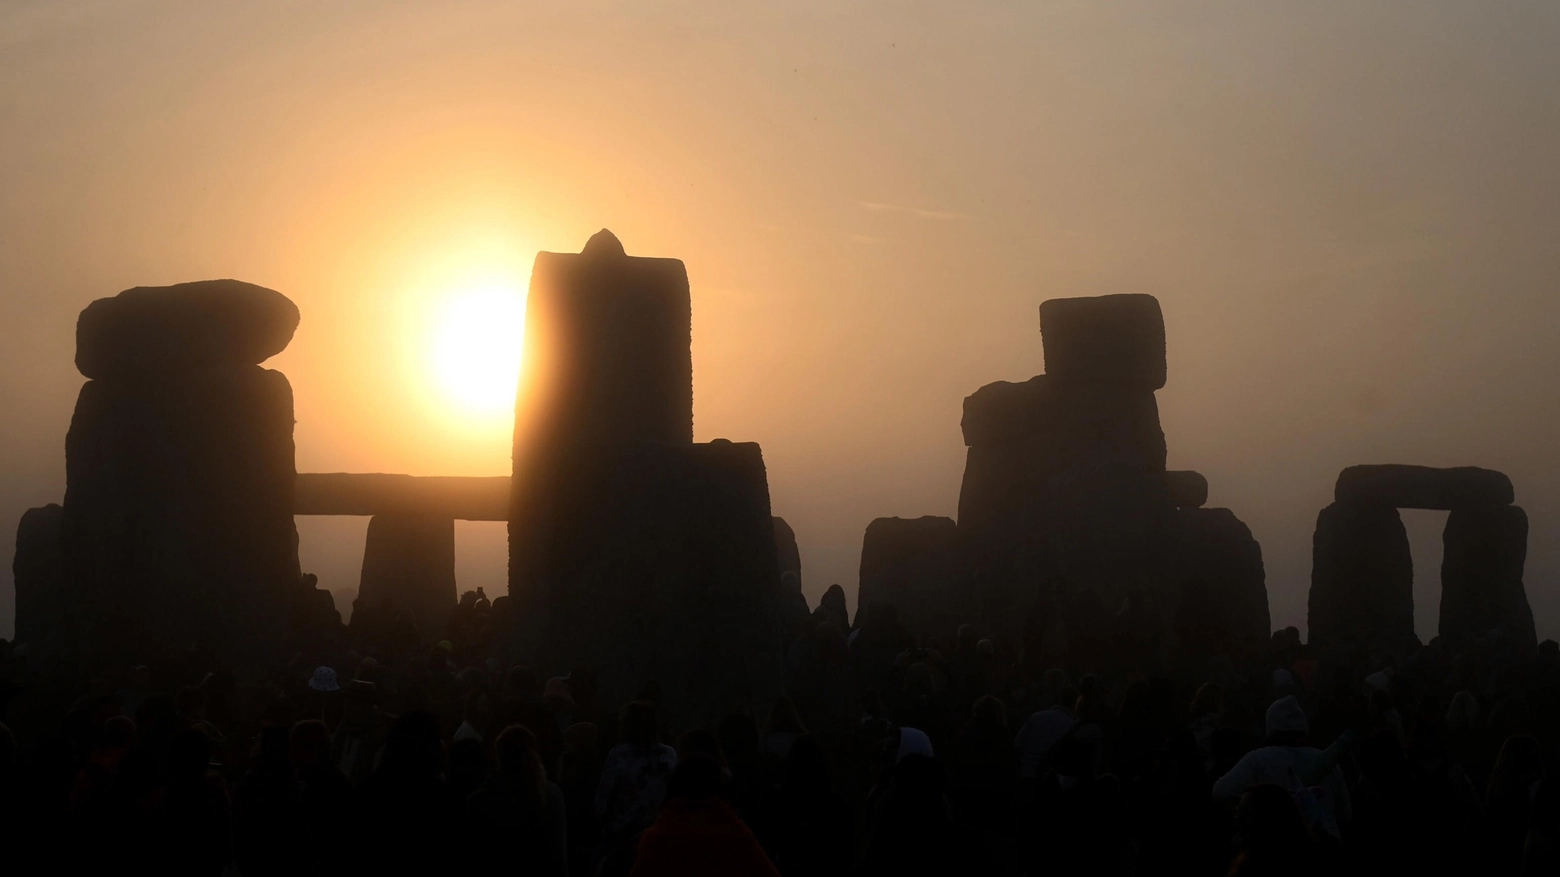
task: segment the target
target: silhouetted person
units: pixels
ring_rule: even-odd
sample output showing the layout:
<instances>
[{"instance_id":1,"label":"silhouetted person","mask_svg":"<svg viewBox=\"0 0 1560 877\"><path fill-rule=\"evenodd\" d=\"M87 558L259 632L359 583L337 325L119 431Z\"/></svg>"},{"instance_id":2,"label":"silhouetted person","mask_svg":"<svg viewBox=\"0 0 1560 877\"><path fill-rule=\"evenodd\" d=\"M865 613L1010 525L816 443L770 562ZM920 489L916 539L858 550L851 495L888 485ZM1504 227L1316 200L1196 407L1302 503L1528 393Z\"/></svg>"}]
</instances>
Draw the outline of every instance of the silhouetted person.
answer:
<instances>
[{"instance_id":1,"label":"silhouetted person","mask_svg":"<svg viewBox=\"0 0 1560 877\"><path fill-rule=\"evenodd\" d=\"M564 877L569 873L566 805L562 791L547 779L533 733L518 724L502 731L495 746L499 769L464 801L467 826L483 850L474 863L478 874L514 872L552 877Z\"/></svg>"},{"instance_id":2,"label":"silhouetted person","mask_svg":"<svg viewBox=\"0 0 1560 877\"><path fill-rule=\"evenodd\" d=\"M234 791L235 855L242 874L290 874L295 868L299 852L296 843L302 832L295 809L296 782L291 763L289 728L270 726L261 730L251 767Z\"/></svg>"},{"instance_id":3,"label":"silhouetted person","mask_svg":"<svg viewBox=\"0 0 1560 877\"><path fill-rule=\"evenodd\" d=\"M838 875L847 873L851 867L854 815L844 800L831 789L825 752L817 739L804 733L792 743L781 769L779 785L771 793L763 809L761 836L780 873L789 877L796 875Z\"/></svg>"},{"instance_id":4,"label":"silhouetted person","mask_svg":"<svg viewBox=\"0 0 1560 877\"><path fill-rule=\"evenodd\" d=\"M1237 852L1229 870L1231 877L1299 877L1321 873L1321 863L1316 841L1291 794L1277 785L1259 784L1244 791L1237 810L1239 830L1236 841Z\"/></svg>"},{"instance_id":5,"label":"silhouetted person","mask_svg":"<svg viewBox=\"0 0 1560 877\"><path fill-rule=\"evenodd\" d=\"M364 873L429 872L439 868L447 858L452 827L441 769L443 756L438 721L432 713L418 710L400 717L392 727L378 768L359 785L357 813L360 858L357 863Z\"/></svg>"},{"instance_id":6,"label":"silhouetted person","mask_svg":"<svg viewBox=\"0 0 1560 877\"><path fill-rule=\"evenodd\" d=\"M330 734L324 723L318 720L306 720L296 724L291 731L289 741L290 759L297 782L296 808L297 854L291 873L330 875L343 873L348 861L349 838L346 834L353 803L353 791L348 780L336 767L332 759Z\"/></svg>"},{"instance_id":7,"label":"silhouetted person","mask_svg":"<svg viewBox=\"0 0 1560 877\"><path fill-rule=\"evenodd\" d=\"M352 680L344 690L342 703L343 711L342 720L335 730L332 742L332 757L337 767L348 780L358 782L372 774L388 739L393 719L380 709L380 692L374 683L363 680Z\"/></svg>"},{"instance_id":8,"label":"silhouetted person","mask_svg":"<svg viewBox=\"0 0 1560 877\"><path fill-rule=\"evenodd\" d=\"M1522 851L1531 817L1535 789L1543 775L1538 743L1533 737L1519 735L1508 738L1503 745L1490 777L1484 812L1486 859L1481 864L1487 874L1500 875L1520 873Z\"/></svg>"},{"instance_id":9,"label":"silhouetted person","mask_svg":"<svg viewBox=\"0 0 1560 877\"><path fill-rule=\"evenodd\" d=\"M591 873L595 866L594 853L599 837L598 821L594 800L600 781L602 762L599 731L594 724L579 723L566 728L563 735L563 752L559 759L557 784L564 796L567 812L568 855L571 873L578 875Z\"/></svg>"},{"instance_id":10,"label":"silhouetted person","mask_svg":"<svg viewBox=\"0 0 1560 877\"><path fill-rule=\"evenodd\" d=\"M226 787L220 778L208 770L212 747L211 739L199 730L187 729L175 733L168 739L165 781L140 803L145 829L141 835L142 847L134 861L145 863L160 873L176 875L220 875L230 860L232 847L230 803Z\"/></svg>"},{"instance_id":11,"label":"silhouetted person","mask_svg":"<svg viewBox=\"0 0 1560 877\"><path fill-rule=\"evenodd\" d=\"M656 820L640 837L631 874L636 877L728 877L732 875L778 875L753 834L720 795L724 780L721 765L710 757L696 755L680 761L667 781L667 798Z\"/></svg>"},{"instance_id":12,"label":"silhouetted person","mask_svg":"<svg viewBox=\"0 0 1560 877\"><path fill-rule=\"evenodd\" d=\"M1324 831L1334 837L1339 836L1339 826L1348 821L1352 814L1348 789L1336 764L1337 759L1309 745L1307 719L1295 698L1291 696L1275 701L1267 712L1265 745L1245 755L1230 771L1215 782L1212 791L1214 798L1235 801L1250 787L1258 784L1276 785L1293 793L1302 793L1310 811L1302 813L1314 829Z\"/></svg>"},{"instance_id":13,"label":"silhouetted person","mask_svg":"<svg viewBox=\"0 0 1560 877\"><path fill-rule=\"evenodd\" d=\"M912 873L945 874L958 873L960 864L955 847L950 805L946 797L942 765L933 756L918 754L905 754L902 746L900 756L892 768L885 790L871 815L859 871L862 875L900 875Z\"/></svg>"},{"instance_id":14,"label":"silhouetted person","mask_svg":"<svg viewBox=\"0 0 1560 877\"><path fill-rule=\"evenodd\" d=\"M627 870L625 866L632 858L637 836L654 821L666 794L666 782L677 761L676 750L659 742L659 729L655 704L638 699L625 708L620 724L623 742L612 748L605 759L595 800L596 811L601 821L603 851L607 861L603 867L608 873Z\"/></svg>"}]
</instances>

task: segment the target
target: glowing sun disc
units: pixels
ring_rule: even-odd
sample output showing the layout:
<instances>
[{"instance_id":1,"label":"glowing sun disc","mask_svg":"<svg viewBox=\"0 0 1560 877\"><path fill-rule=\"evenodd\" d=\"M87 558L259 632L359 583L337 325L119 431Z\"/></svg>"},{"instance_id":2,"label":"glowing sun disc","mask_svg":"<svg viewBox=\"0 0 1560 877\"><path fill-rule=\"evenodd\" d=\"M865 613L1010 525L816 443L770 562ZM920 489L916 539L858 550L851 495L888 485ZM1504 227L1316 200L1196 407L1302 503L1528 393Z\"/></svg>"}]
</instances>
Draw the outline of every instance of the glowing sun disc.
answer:
<instances>
[{"instance_id":1,"label":"glowing sun disc","mask_svg":"<svg viewBox=\"0 0 1560 877\"><path fill-rule=\"evenodd\" d=\"M524 314L524 300L521 291L499 284L493 284L467 289L450 295L441 302L432 351L432 363L439 387L447 399L468 413L489 416L511 412L514 404L520 360Z\"/></svg>"}]
</instances>

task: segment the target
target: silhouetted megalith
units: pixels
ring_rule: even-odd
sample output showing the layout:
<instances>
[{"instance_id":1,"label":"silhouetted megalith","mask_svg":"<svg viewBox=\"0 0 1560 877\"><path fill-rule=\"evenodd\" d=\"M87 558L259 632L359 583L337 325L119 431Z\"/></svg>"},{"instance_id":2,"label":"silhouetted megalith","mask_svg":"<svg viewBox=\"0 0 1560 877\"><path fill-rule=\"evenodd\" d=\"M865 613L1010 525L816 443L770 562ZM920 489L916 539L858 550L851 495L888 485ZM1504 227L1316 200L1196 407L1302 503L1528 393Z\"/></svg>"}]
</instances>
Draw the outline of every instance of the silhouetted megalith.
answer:
<instances>
[{"instance_id":1,"label":"silhouetted megalith","mask_svg":"<svg viewBox=\"0 0 1560 877\"><path fill-rule=\"evenodd\" d=\"M1381 648L1396 655L1415 638L1413 619L1413 569L1409 541L1398 510L1391 506L1335 503L1320 511L1313 541L1312 583L1309 598L1309 642L1323 655L1342 655L1353 649Z\"/></svg>"},{"instance_id":2,"label":"silhouetted megalith","mask_svg":"<svg viewBox=\"0 0 1560 877\"><path fill-rule=\"evenodd\" d=\"M290 604L302 599L294 525L293 393L284 375L255 366L254 359L280 350L297 319L290 303L268 290L228 281L172 287L169 291L141 288L90 306L83 316L78 357L85 373L101 375L82 386L66 442L67 481L63 527L67 563L85 609L79 644L90 660L155 660L201 647L231 666L267 661L282 647ZM240 327L246 317L263 324L281 311L283 316L250 339ZM145 335L120 339L117 332Z\"/></svg>"},{"instance_id":3,"label":"silhouetted megalith","mask_svg":"<svg viewBox=\"0 0 1560 877\"><path fill-rule=\"evenodd\" d=\"M1194 471L1181 470L1183 471L1166 471L1165 480L1172 504L1181 509L1197 509L1206 504L1208 497L1208 482L1202 474Z\"/></svg>"},{"instance_id":4,"label":"silhouetted megalith","mask_svg":"<svg viewBox=\"0 0 1560 877\"><path fill-rule=\"evenodd\" d=\"M1445 510L1495 505L1511 505L1514 501L1514 488L1509 478L1500 472L1474 467L1442 468L1390 464L1351 466L1340 472L1335 489L1335 502L1422 509Z\"/></svg>"},{"instance_id":5,"label":"silhouetted megalith","mask_svg":"<svg viewBox=\"0 0 1560 877\"><path fill-rule=\"evenodd\" d=\"M587 666L599 672L604 700L623 702L650 678L660 681L670 710L686 717L710 717L741 702L757 703L778 694L781 678L779 569L763 459L757 444L692 443L691 315L686 271L679 260L629 257L605 230L579 254L538 253L527 304L525 352L517 407L510 529L510 591L521 628L518 640L528 659L554 673Z\"/></svg>"},{"instance_id":6,"label":"silhouetted megalith","mask_svg":"<svg viewBox=\"0 0 1560 877\"><path fill-rule=\"evenodd\" d=\"M111 298L98 299L83 310L78 320L76 363L81 374L94 378L156 373L166 374L211 367L233 368L256 365L284 350L301 320L297 307L280 292L235 280L210 280L159 287L136 287Z\"/></svg>"},{"instance_id":7,"label":"silhouetted megalith","mask_svg":"<svg viewBox=\"0 0 1560 877\"><path fill-rule=\"evenodd\" d=\"M1178 511L1181 588L1176 625L1179 648L1184 655L1228 654L1231 649L1260 647L1268 641L1271 629L1262 550L1246 525L1228 508L1183 508Z\"/></svg>"},{"instance_id":8,"label":"silhouetted megalith","mask_svg":"<svg viewBox=\"0 0 1560 877\"><path fill-rule=\"evenodd\" d=\"M380 514L371 518L366 536L358 599L376 607L394 606L397 611L410 609L416 617L419 630L425 639L441 639L451 610L456 603L454 519L435 515L399 514Z\"/></svg>"},{"instance_id":9,"label":"silhouetted megalith","mask_svg":"<svg viewBox=\"0 0 1560 877\"><path fill-rule=\"evenodd\" d=\"M778 569L782 577L787 571L795 575L797 587L801 588L801 559L799 549L793 529L783 518L777 516L773 518Z\"/></svg>"},{"instance_id":10,"label":"silhouetted megalith","mask_svg":"<svg viewBox=\"0 0 1560 877\"><path fill-rule=\"evenodd\" d=\"M959 563L956 522L947 517L925 516L917 518L877 518L868 525L863 539L857 601L858 610L874 601L894 606L904 627L919 638L934 634L952 638L960 624L977 620L975 603L967 590Z\"/></svg>"},{"instance_id":11,"label":"silhouetted megalith","mask_svg":"<svg viewBox=\"0 0 1560 877\"><path fill-rule=\"evenodd\" d=\"M69 641L67 628L74 620L72 616L77 609L77 596L70 586L62 542L63 508L55 503L28 510L20 518L12 567L15 592L15 641L50 653Z\"/></svg>"},{"instance_id":12,"label":"silhouetted megalith","mask_svg":"<svg viewBox=\"0 0 1560 877\"><path fill-rule=\"evenodd\" d=\"M512 478L508 476L465 477L457 476L414 476L394 474L300 473L296 479L294 513L300 515L426 515L476 521L508 521Z\"/></svg>"},{"instance_id":13,"label":"silhouetted megalith","mask_svg":"<svg viewBox=\"0 0 1560 877\"><path fill-rule=\"evenodd\" d=\"M959 537L968 581L979 602L982 623L987 629L1016 636L1037 597L1036 584L1058 576L1067 579L1069 592L1111 608L1107 617L1129 601L1134 614L1153 616L1143 625L1170 628L1164 572L1169 565L1174 513L1165 479L1165 443L1152 390L1103 383L1069 383L1045 374L1022 384L1001 382L984 387L965 400L963 426L969 448L959 504ZM1104 632L1075 630L1069 641L1077 644Z\"/></svg>"},{"instance_id":14,"label":"silhouetted megalith","mask_svg":"<svg viewBox=\"0 0 1560 877\"><path fill-rule=\"evenodd\" d=\"M1157 299L1150 295L1128 294L1048 300L1039 306L1046 374L1059 381L1114 384L1152 391L1162 388L1167 381L1166 338L1162 313Z\"/></svg>"},{"instance_id":15,"label":"silhouetted megalith","mask_svg":"<svg viewBox=\"0 0 1560 877\"><path fill-rule=\"evenodd\" d=\"M1528 521L1526 513L1517 506L1488 505L1483 507L1454 509L1448 517L1443 536L1442 587L1439 628L1440 636L1456 644L1467 644L1493 630L1499 630L1522 651L1532 655L1537 643L1533 617L1522 582L1527 549Z\"/></svg>"}]
</instances>

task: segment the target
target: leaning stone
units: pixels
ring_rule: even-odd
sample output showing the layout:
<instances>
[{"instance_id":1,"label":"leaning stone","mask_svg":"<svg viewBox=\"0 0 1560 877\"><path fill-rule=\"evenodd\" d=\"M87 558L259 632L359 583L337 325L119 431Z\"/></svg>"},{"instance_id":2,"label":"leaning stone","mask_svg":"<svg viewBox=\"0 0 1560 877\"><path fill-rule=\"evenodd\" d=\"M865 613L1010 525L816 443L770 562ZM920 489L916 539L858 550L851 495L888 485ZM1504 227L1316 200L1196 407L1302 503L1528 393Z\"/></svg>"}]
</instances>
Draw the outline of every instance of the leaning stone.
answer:
<instances>
[{"instance_id":1,"label":"leaning stone","mask_svg":"<svg viewBox=\"0 0 1560 877\"><path fill-rule=\"evenodd\" d=\"M1514 488L1509 478L1501 472L1474 467L1442 468L1390 464L1351 466L1340 472L1335 489L1335 502L1437 510L1509 505L1514 502Z\"/></svg>"},{"instance_id":2,"label":"leaning stone","mask_svg":"<svg viewBox=\"0 0 1560 877\"><path fill-rule=\"evenodd\" d=\"M1166 338L1162 313L1157 299L1147 294L1051 299L1040 305L1040 318L1047 375L1059 381L1115 384L1153 391L1166 384Z\"/></svg>"},{"instance_id":3,"label":"leaning stone","mask_svg":"<svg viewBox=\"0 0 1560 877\"><path fill-rule=\"evenodd\" d=\"M78 318L76 362L79 371L90 379L160 375L214 367L240 367L256 365L286 349L301 319L296 305L280 292L235 280L210 280L163 287L137 287L91 303Z\"/></svg>"},{"instance_id":4,"label":"leaning stone","mask_svg":"<svg viewBox=\"0 0 1560 877\"><path fill-rule=\"evenodd\" d=\"M1456 645L1467 645L1497 629L1524 654L1534 654L1537 642L1534 621L1523 583L1528 534L1528 520L1523 508L1512 506L1487 506L1453 510L1448 516L1443 538L1442 588L1439 629L1440 637Z\"/></svg>"},{"instance_id":5,"label":"leaning stone","mask_svg":"<svg viewBox=\"0 0 1560 877\"><path fill-rule=\"evenodd\" d=\"M1262 550L1246 525L1229 509L1181 508L1176 515L1179 524L1178 555L1181 592L1176 614L1176 631L1180 654L1187 656L1204 656L1235 653L1242 648L1256 648L1267 642L1271 629Z\"/></svg>"},{"instance_id":6,"label":"leaning stone","mask_svg":"<svg viewBox=\"0 0 1560 877\"><path fill-rule=\"evenodd\" d=\"M1197 509L1206 504L1208 497L1208 482L1203 475L1194 471L1183 470L1179 471L1166 471L1165 480L1171 501L1176 507L1184 509Z\"/></svg>"}]
</instances>

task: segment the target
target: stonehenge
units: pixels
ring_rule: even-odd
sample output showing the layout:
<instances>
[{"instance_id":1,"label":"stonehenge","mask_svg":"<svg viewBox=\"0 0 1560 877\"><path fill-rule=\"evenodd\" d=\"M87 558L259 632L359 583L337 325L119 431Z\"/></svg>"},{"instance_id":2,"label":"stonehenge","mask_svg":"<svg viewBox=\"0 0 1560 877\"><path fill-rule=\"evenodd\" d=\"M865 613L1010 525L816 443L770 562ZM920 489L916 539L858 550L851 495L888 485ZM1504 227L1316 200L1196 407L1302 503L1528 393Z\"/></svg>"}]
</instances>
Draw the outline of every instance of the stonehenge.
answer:
<instances>
[{"instance_id":1,"label":"stonehenge","mask_svg":"<svg viewBox=\"0 0 1560 877\"><path fill-rule=\"evenodd\" d=\"M441 638L449 614L456 602L454 519L433 514L377 514L369 520L357 599L367 604L412 612L419 630L426 636Z\"/></svg>"},{"instance_id":2,"label":"stonehenge","mask_svg":"<svg viewBox=\"0 0 1560 877\"><path fill-rule=\"evenodd\" d=\"M863 543L857 601L858 611L877 602L894 606L904 627L920 635L939 635L950 641L961 623L974 619L974 605L960 584L962 579L958 562L957 525L951 518L932 516L916 518L877 518L867 526Z\"/></svg>"},{"instance_id":3,"label":"stonehenge","mask_svg":"<svg viewBox=\"0 0 1560 877\"><path fill-rule=\"evenodd\" d=\"M1272 631L1261 548L1246 525L1229 509L1184 507L1176 512L1179 526L1178 546L1181 592L1176 611L1176 640L1183 655L1203 656L1259 647L1267 641Z\"/></svg>"},{"instance_id":4,"label":"stonehenge","mask_svg":"<svg viewBox=\"0 0 1560 877\"><path fill-rule=\"evenodd\" d=\"M686 271L679 260L629 257L612 233L602 230L578 254L538 253L527 304L523 368L517 400L510 514L510 594L521 622L516 641L520 656L551 673L589 667L599 673L603 696L621 703L648 681L658 679L670 704L690 715L712 714L737 702L759 702L778 693L781 679L779 562L762 453L756 444L692 441L691 309Z\"/></svg>"},{"instance_id":5,"label":"stonehenge","mask_svg":"<svg viewBox=\"0 0 1560 877\"><path fill-rule=\"evenodd\" d=\"M221 280L159 288L141 287L90 304L78 322L77 364L90 380L82 387L66 440L66 493L63 505L62 542L77 600L86 609L77 644L95 661L133 654L152 661L199 648L237 664L262 662L282 639L290 602L301 598L293 512L294 465L292 391L285 376L258 364L286 346L298 321L297 308L280 293L237 281Z\"/></svg>"},{"instance_id":6,"label":"stonehenge","mask_svg":"<svg viewBox=\"0 0 1560 877\"><path fill-rule=\"evenodd\" d=\"M1194 471L1167 471L1164 476L1171 503L1180 509L1199 509L1206 504L1208 497L1208 482L1202 474Z\"/></svg>"},{"instance_id":7,"label":"stonehenge","mask_svg":"<svg viewBox=\"0 0 1560 877\"><path fill-rule=\"evenodd\" d=\"M384 514L401 515L423 514L472 521L508 521L511 484L510 476L472 477L440 476L414 476L395 474L299 473L296 478L294 514L369 516Z\"/></svg>"},{"instance_id":8,"label":"stonehenge","mask_svg":"<svg viewBox=\"0 0 1560 877\"><path fill-rule=\"evenodd\" d=\"M63 508L56 503L26 510L19 523L12 568L15 593L16 641L36 644L45 651L55 651L70 640L69 630L75 622L74 613L78 607L71 592L62 542Z\"/></svg>"},{"instance_id":9,"label":"stonehenge","mask_svg":"<svg viewBox=\"0 0 1560 877\"><path fill-rule=\"evenodd\" d=\"M1335 488L1335 502L1320 513L1313 543L1313 567L1309 606L1310 640L1320 653L1340 659L1363 649L1400 650L1416 639L1413 623L1413 564L1399 508L1449 510L1443 537L1442 589L1439 636L1453 643L1466 643L1495 629L1529 653L1537 647L1534 623L1522 581L1526 553L1527 515L1514 504L1514 487L1503 473L1471 467L1440 469L1419 466L1373 465L1349 467L1341 472Z\"/></svg>"}]
</instances>

